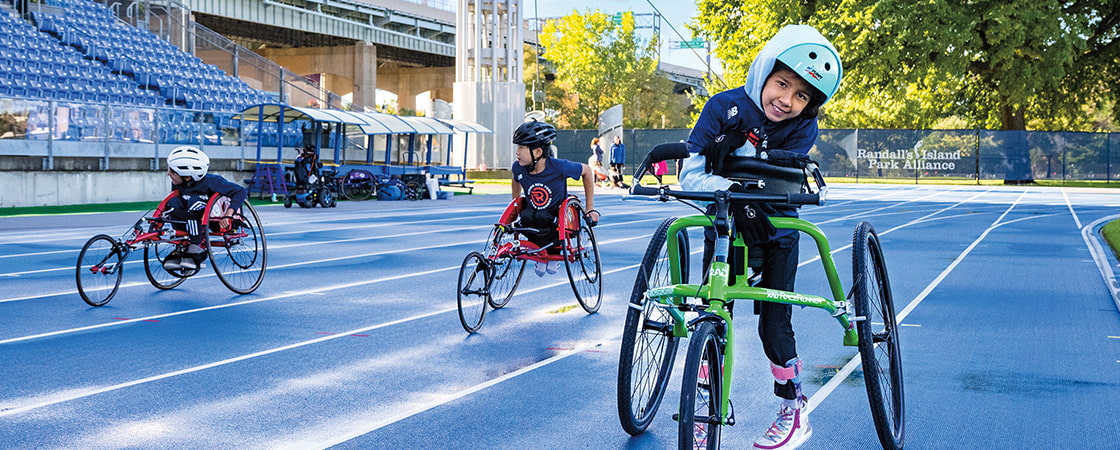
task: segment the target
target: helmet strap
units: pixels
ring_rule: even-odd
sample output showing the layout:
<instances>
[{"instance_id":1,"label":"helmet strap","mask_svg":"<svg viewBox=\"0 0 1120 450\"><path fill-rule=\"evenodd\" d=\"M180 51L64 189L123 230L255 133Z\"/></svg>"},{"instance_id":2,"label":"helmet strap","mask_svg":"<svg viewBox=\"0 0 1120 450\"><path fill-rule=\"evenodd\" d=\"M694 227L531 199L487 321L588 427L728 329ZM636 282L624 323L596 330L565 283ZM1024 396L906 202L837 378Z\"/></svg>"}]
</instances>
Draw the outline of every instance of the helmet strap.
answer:
<instances>
[{"instance_id":1,"label":"helmet strap","mask_svg":"<svg viewBox=\"0 0 1120 450\"><path fill-rule=\"evenodd\" d=\"M529 167L530 172L538 170L538 164L540 160L546 158L546 150L542 147L540 147L541 152L540 156L533 157L532 161ZM531 155L534 149L530 149Z\"/></svg>"}]
</instances>

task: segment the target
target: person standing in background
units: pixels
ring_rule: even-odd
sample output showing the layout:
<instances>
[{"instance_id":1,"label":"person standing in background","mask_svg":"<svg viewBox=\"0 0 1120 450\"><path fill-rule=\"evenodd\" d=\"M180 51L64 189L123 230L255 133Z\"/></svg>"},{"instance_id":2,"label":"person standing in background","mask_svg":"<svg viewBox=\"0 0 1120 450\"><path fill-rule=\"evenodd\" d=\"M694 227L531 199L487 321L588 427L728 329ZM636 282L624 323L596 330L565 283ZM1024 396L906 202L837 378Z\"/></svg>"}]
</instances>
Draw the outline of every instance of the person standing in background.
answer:
<instances>
[{"instance_id":1,"label":"person standing in background","mask_svg":"<svg viewBox=\"0 0 1120 450\"><path fill-rule=\"evenodd\" d=\"M624 167L626 162L625 147L619 135L614 136L614 142L610 148L610 168L619 175L616 182L615 180L615 187L623 187L621 181L622 176L624 176L625 172Z\"/></svg>"}]
</instances>

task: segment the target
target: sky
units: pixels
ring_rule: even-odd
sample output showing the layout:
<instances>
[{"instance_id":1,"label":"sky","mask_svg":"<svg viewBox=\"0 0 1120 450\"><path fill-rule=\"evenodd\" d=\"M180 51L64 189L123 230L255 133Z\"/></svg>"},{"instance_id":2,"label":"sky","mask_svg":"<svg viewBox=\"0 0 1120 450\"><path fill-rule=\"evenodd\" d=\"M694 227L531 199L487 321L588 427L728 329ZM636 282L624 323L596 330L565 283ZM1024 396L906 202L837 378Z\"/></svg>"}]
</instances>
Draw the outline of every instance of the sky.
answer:
<instances>
[{"instance_id":1,"label":"sky","mask_svg":"<svg viewBox=\"0 0 1120 450\"><path fill-rule=\"evenodd\" d=\"M694 1L686 0L530 0L522 0L526 18L539 17L543 18L564 16L576 11L582 13L591 10L598 10L608 14L631 11L636 14L653 13L655 7L662 14L661 31L662 46L661 53L661 61L703 71L705 67L706 50L669 49L668 41L688 40L692 38L685 24L696 15L696 6ZM719 71L718 62L713 59L713 70ZM682 35L677 35L673 28Z\"/></svg>"}]
</instances>

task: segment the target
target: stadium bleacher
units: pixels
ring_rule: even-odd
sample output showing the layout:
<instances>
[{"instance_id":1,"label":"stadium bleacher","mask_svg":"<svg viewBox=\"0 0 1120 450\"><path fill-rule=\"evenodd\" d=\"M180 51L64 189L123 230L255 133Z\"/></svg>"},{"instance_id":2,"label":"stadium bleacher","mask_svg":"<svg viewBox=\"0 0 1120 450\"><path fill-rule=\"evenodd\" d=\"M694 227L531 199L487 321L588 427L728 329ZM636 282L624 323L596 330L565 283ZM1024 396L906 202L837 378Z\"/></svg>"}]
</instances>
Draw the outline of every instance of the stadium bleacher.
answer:
<instances>
[{"instance_id":1,"label":"stadium bleacher","mask_svg":"<svg viewBox=\"0 0 1120 450\"><path fill-rule=\"evenodd\" d=\"M88 0L48 0L42 3L50 7L30 12L30 22L0 9L0 95L26 98L95 103L105 103L145 107L166 107L219 112L237 112L250 105L270 100L268 94L252 88L246 83L161 39L153 33L120 22L105 5ZM202 130L201 136L214 135L210 130Z\"/></svg>"}]
</instances>

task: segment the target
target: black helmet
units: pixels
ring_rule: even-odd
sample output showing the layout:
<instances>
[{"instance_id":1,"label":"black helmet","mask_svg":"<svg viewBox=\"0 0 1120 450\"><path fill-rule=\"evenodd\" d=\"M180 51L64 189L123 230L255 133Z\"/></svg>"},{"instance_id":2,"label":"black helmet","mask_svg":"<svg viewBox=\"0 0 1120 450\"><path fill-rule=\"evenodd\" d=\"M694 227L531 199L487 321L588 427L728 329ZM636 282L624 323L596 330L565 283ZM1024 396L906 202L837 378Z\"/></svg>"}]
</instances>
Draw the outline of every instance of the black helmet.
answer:
<instances>
[{"instance_id":1,"label":"black helmet","mask_svg":"<svg viewBox=\"0 0 1120 450\"><path fill-rule=\"evenodd\" d=\"M524 145L531 148L543 148L551 144L555 139L557 134L555 127L546 123L533 120L520 125L514 133L512 141L517 145Z\"/></svg>"}]
</instances>

